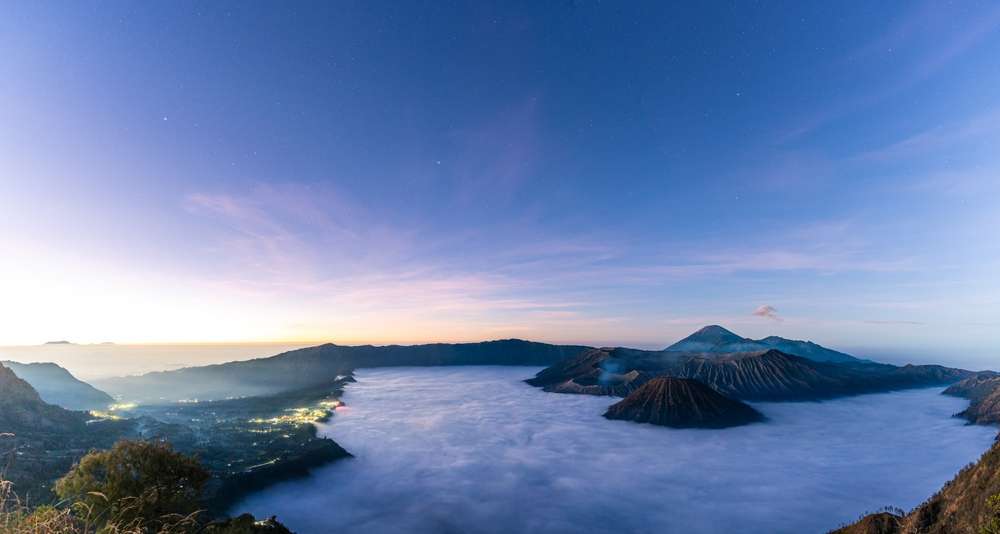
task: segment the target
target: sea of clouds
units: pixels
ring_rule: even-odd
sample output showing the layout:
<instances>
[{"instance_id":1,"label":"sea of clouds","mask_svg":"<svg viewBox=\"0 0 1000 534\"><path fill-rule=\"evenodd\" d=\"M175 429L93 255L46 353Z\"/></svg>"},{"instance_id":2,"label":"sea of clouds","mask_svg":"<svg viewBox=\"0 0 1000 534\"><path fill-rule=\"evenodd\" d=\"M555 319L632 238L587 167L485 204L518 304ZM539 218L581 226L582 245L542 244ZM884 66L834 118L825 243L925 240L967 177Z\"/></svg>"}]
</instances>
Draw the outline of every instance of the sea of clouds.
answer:
<instances>
[{"instance_id":1,"label":"sea of clouds","mask_svg":"<svg viewBox=\"0 0 1000 534\"><path fill-rule=\"evenodd\" d=\"M348 405L320 430L357 456L316 470L312 476L274 486L239 504L233 512L251 511L259 517L274 515L300 534L340 532L460 533L564 532L793 533L823 532L886 504L908 509L920 503L988 448L996 434L996 428L968 425L951 415L963 409L967 401L940 395L940 388L861 396L818 403L754 403L769 419L764 423L724 430L677 430L601 418L612 398L546 393L521 382L539 369L520 367L455 367L451 368L397 368L360 371L344 397Z\"/></svg>"}]
</instances>

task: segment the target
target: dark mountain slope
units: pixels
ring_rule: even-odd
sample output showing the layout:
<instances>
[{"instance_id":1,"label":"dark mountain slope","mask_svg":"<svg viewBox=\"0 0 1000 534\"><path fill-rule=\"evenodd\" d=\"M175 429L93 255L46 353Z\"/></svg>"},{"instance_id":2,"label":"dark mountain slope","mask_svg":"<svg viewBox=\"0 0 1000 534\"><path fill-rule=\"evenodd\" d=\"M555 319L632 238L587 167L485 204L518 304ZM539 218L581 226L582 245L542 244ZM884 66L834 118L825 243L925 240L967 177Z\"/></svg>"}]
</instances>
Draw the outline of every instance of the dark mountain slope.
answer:
<instances>
[{"instance_id":1,"label":"dark mountain slope","mask_svg":"<svg viewBox=\"0 0 1000 534\"><path fill-rule=\"evenodd\" d=\"M842 363L857 363L865 361L842 352L836 351L808 341L792 340L776 336L771 336L758 340L742 337L718 325L711 325L703 328L664 350L670 351L716 353L751 352L775 349L785 353L821 362Z\"/></svg>"},{"instance_id":2,"label":"dark mountain slope","mask_svg":"<svg viewBox=\"0 0 1000 534\"><path fill-rule=\"evenodd\" d=\"M71 410L81 410L104 409L115 401L111 396L76 378L65 369L53 363L34 363L26 364L10 361L3 361L2 364L13 370L16 375L30 384L39 394L45 402L58 405Z\"/></svg>"},{"instance_id":3,"label":"dark mountain slope","mask_svg":"<svg viewBox=\"0 0 1000 534\"><path fill-rule=\"evenodd\" d=\"M554 345L517 340L502 340L479 343L375 346L344 346L328 344L291 351L267 358L152 373L138 376L109 379L97 382L103 389L126 399L144 402L168 401L182 399L221 399L231 397L269 395L285 391L304 388L333 381L340 375L347 375L356 368L394 366L498 365L545 366L582 352L588 347Z\"/></svg>"},{"instance_id":4,"label":"dark mountain slope","mask_svg":"<svg viewBox=\"0 0 1000 534\"><path fill-rule=\"evenodd\" d=\"M621 419L678 428L722 428L746 424L763 420L763 416L753 408L742 402L724 396L697 380L667 377L657 377L648 381L621 401L611 406L603 416L609 419Z\"/></svg>"},{"instance_id":5,"label":"dark mountain slope","mask_svg":"<svg viewBox=\"0 0 1000 534\"><path fill-rule=\"evenodd\" d=\"M979 533L993 519L997 517L998 510L989 504L990 497L1000 493L1000 442L996 442L976 463L965 468L936 494L905 516L898 516L884 513L867 516L858 522L835 531L836 534L932 534Z\"/></svg>"},{"instance_id":6,"label":"dark mountain slope","mask_svg":"<svg viewBox=\"0 0 1000 534\"><path fill-rule=\"evenodd\" d=\"M544 370L526 382L553 392L624 396L639 388L644 383L655 376L668 376L697 379L725 395L744 400L812 400L866 393L953 383L973 375L969 371L933 366L896 366L872 363L838 364L817 362L771 349L766 351L733 353L690 353L670 351L645 351L618 348L587 351Z\"/></svg>"}]
</instances>

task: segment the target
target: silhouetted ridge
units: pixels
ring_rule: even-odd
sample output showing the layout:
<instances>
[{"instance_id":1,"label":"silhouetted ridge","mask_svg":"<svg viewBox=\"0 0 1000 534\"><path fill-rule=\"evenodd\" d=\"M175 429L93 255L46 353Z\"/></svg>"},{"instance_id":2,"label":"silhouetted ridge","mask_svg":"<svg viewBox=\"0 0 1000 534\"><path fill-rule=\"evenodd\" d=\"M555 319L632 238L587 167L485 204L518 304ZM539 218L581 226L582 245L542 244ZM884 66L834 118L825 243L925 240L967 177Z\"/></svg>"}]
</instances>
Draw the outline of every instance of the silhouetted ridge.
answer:
<instances>
[{"instance_id":1,"label":"silhouetted ridge","mask_svg":"<svg viewBox=\"0 0 1000 534\"><path fill-rule=\"evenodd\" d=\"M621 401L609 407L604 417L611 419L621 419L678 428L722 428L741 425L763 420L763 416L753 408L743 402L726 397L701 382L691 379L664 377L657 377L648 381Z\"/></svg>"}]
</instances>

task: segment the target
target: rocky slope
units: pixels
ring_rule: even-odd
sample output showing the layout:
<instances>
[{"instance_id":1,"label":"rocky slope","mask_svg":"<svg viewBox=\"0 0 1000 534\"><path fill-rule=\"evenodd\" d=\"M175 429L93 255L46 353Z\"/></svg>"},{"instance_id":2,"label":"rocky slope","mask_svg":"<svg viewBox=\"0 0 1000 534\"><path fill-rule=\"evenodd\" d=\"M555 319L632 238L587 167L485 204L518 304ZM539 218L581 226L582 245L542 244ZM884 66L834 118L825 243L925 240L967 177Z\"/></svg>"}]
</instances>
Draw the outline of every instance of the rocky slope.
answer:
<instances>
[{"instance_id":1,"label":"rocky slope","mask_svg":"<svg viewBox=\"0 0 1000 534\"><path fill-rule=\"evenodd\" d=\"M995 443L977 462L965 468L936 494L908 514L901 516L883 512L867 516L855 523L832 532L838 534L933 534L978 533L992 520L998 517L998 510L989 503L990 496L1000 494L1000 443Z\"/></svg>"},{"instance_id":2,"label":"rocky slope","mask_svg":"<svg viewBox=\"0 0 1000 534\"><path fill-rule=\"evenodd\" d=\"M416 345L412 346L345 346L328 344L291 351L271 357L111 379L94 382L102 389L128 400L144 402L157 402L188 399L221 399L242 396L268 395L328 383L361 367L476 365L515 365L538 366L551 365L565 358L577 355L589 347L556 345L512 339L477 343Z\"/></svg>"},{"instance_id":3,"label":"rocky slope","mask_svg":"<svg viewBox=\"0 0 1000 534\"><path fill-rule=\"evenodd\" d=\"M764 351L733 353L691 353L671 351L643 351L632 349L591 349L543 370L526 382L552 392L626 396L656 375L698 379L724 395L744 400L773 401L798 400L813 400L866 393L953 383L973 375L968 371L937 366L896 366L866 362L843 364L817 362L772 349Z\"/></svg>"},{"instance_id":4,"label":"rocky slope","mask_svg":"<svg viewBox=\"0 0 1000 534\"><path fill-rule=\"evenodd\" d=\"M3 361L2 364L13 370L16 375L30 384L39 394L45 402L58 405L71 410L82 410L105 409L115 401L112 397L75 377L65 369L53 363L32 363L26 364L10 361Z\"/></svg>"},{"instance_id":5,"label":"rocky slope","mask_svg":"<svg viewBox=\"0 0 1000 534\"><path fill-rule=\"evenodd\" d=\"M789 354L820 362L843 363L857 363L865 361L845 353L833 350L808 341L792 340L776 336L771 336L758 340L742 337L718 325L711 325L702 328L689 336L666 348L667 351L713 353L758 352L773 349Z\"/></svg>"},{"instance_id":6,"label":"rocky slope","mask_svg":"<svg viewBox=\"0 0 1000 534\"><path fill-rule=\"evenodd\" d=\"M667 377L657 377L648 381L621 401L611 406L603 416L609 419L621 419L678 428L722 428L746 424L763 420L763 415L745 403L724 396L697 380Z\"/></svg>"}]
</instances>

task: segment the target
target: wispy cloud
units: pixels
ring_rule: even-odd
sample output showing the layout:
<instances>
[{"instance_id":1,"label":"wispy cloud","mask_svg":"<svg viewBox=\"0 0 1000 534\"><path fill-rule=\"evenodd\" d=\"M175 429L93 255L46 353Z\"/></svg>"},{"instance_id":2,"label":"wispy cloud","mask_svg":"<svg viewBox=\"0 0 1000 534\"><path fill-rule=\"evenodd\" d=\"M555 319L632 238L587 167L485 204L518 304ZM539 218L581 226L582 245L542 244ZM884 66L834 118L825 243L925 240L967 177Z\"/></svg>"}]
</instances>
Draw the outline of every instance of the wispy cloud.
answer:
<instances>
[{"instance_id":1,"label":"wispy cloud","mask_svg":"<svg viewBox=\"0 0 1000 534\"><path fill-rule=\"evenodd\" d=\"M795 226L752 243L650 243L585 233L569 236L526 221L454 232L409 223L405 218L383 218L362 208L363 204L333 189L315 190L299 183L212 193L196 192L185 197L184 207L206 225L201 252L211 266L202 282L216 291L240 295L258 303L295 311L291 322L318 334L349 331L355 338L378 335L379 325L392 324L393 333L412 340L435 333L439 337L498 335L600 342L642 338L652 344L664 343L680 331L664 331L665 320L697 325L719 321L719 315L693 320L690 313L656 310L643 295L653 290L764 273L802 272L821 275L863 272L901 272L913 267L907 259L876 255L849 219ZM774 308L760 317L779 320ZM731 319L735 325L752 319L746 315Z\"/></svg>"},{"instance_id":2,"label":"wispy cloud","mask_svg":"<svg viewBox=\"0 0 1000 534\"><path fill-rule=\"evenodd\" d=\"M782 321L783 319L778 315L777 310L773 307L769 305L761 305L756 308L752 313L752 315L768 319L775 321Z\"/></svg>"},{"instance_id":3,"label":"wispy cloud","mask_svg":"<svg viewBox=\"0 0 1000 534\"><path fill-rule=\"evenodd\" d=\"M992 109L975 115L964 120L934 127L909 136L883 147L866 152L857 157L863 160L887 160L912 157L916 155L933 155L944 149L993 138L1000 135L1000 110Z\"/></svg>"},{"instance_id":4,"label":"wispy cloud","mask_svg":"<svg viewBox=\"0 0 1000 534\"><path fill-rule=\"evenodd\" d=\"M816 107L818 111L797 119L797 123L779 137L779 143L792 141L842 117L882 102L936 75L946 67L980 44L990 35L1000 29L1000 6L992 6L984 10L971 9L962 12L958 6L931 1L926 1L916 5L879 35L850 53L834 68L844 71L856 71L864 65L878 73L876 78L863 85L864 90L853 92L837 92L839 96Z\"/></svg>"}]
</instances>

